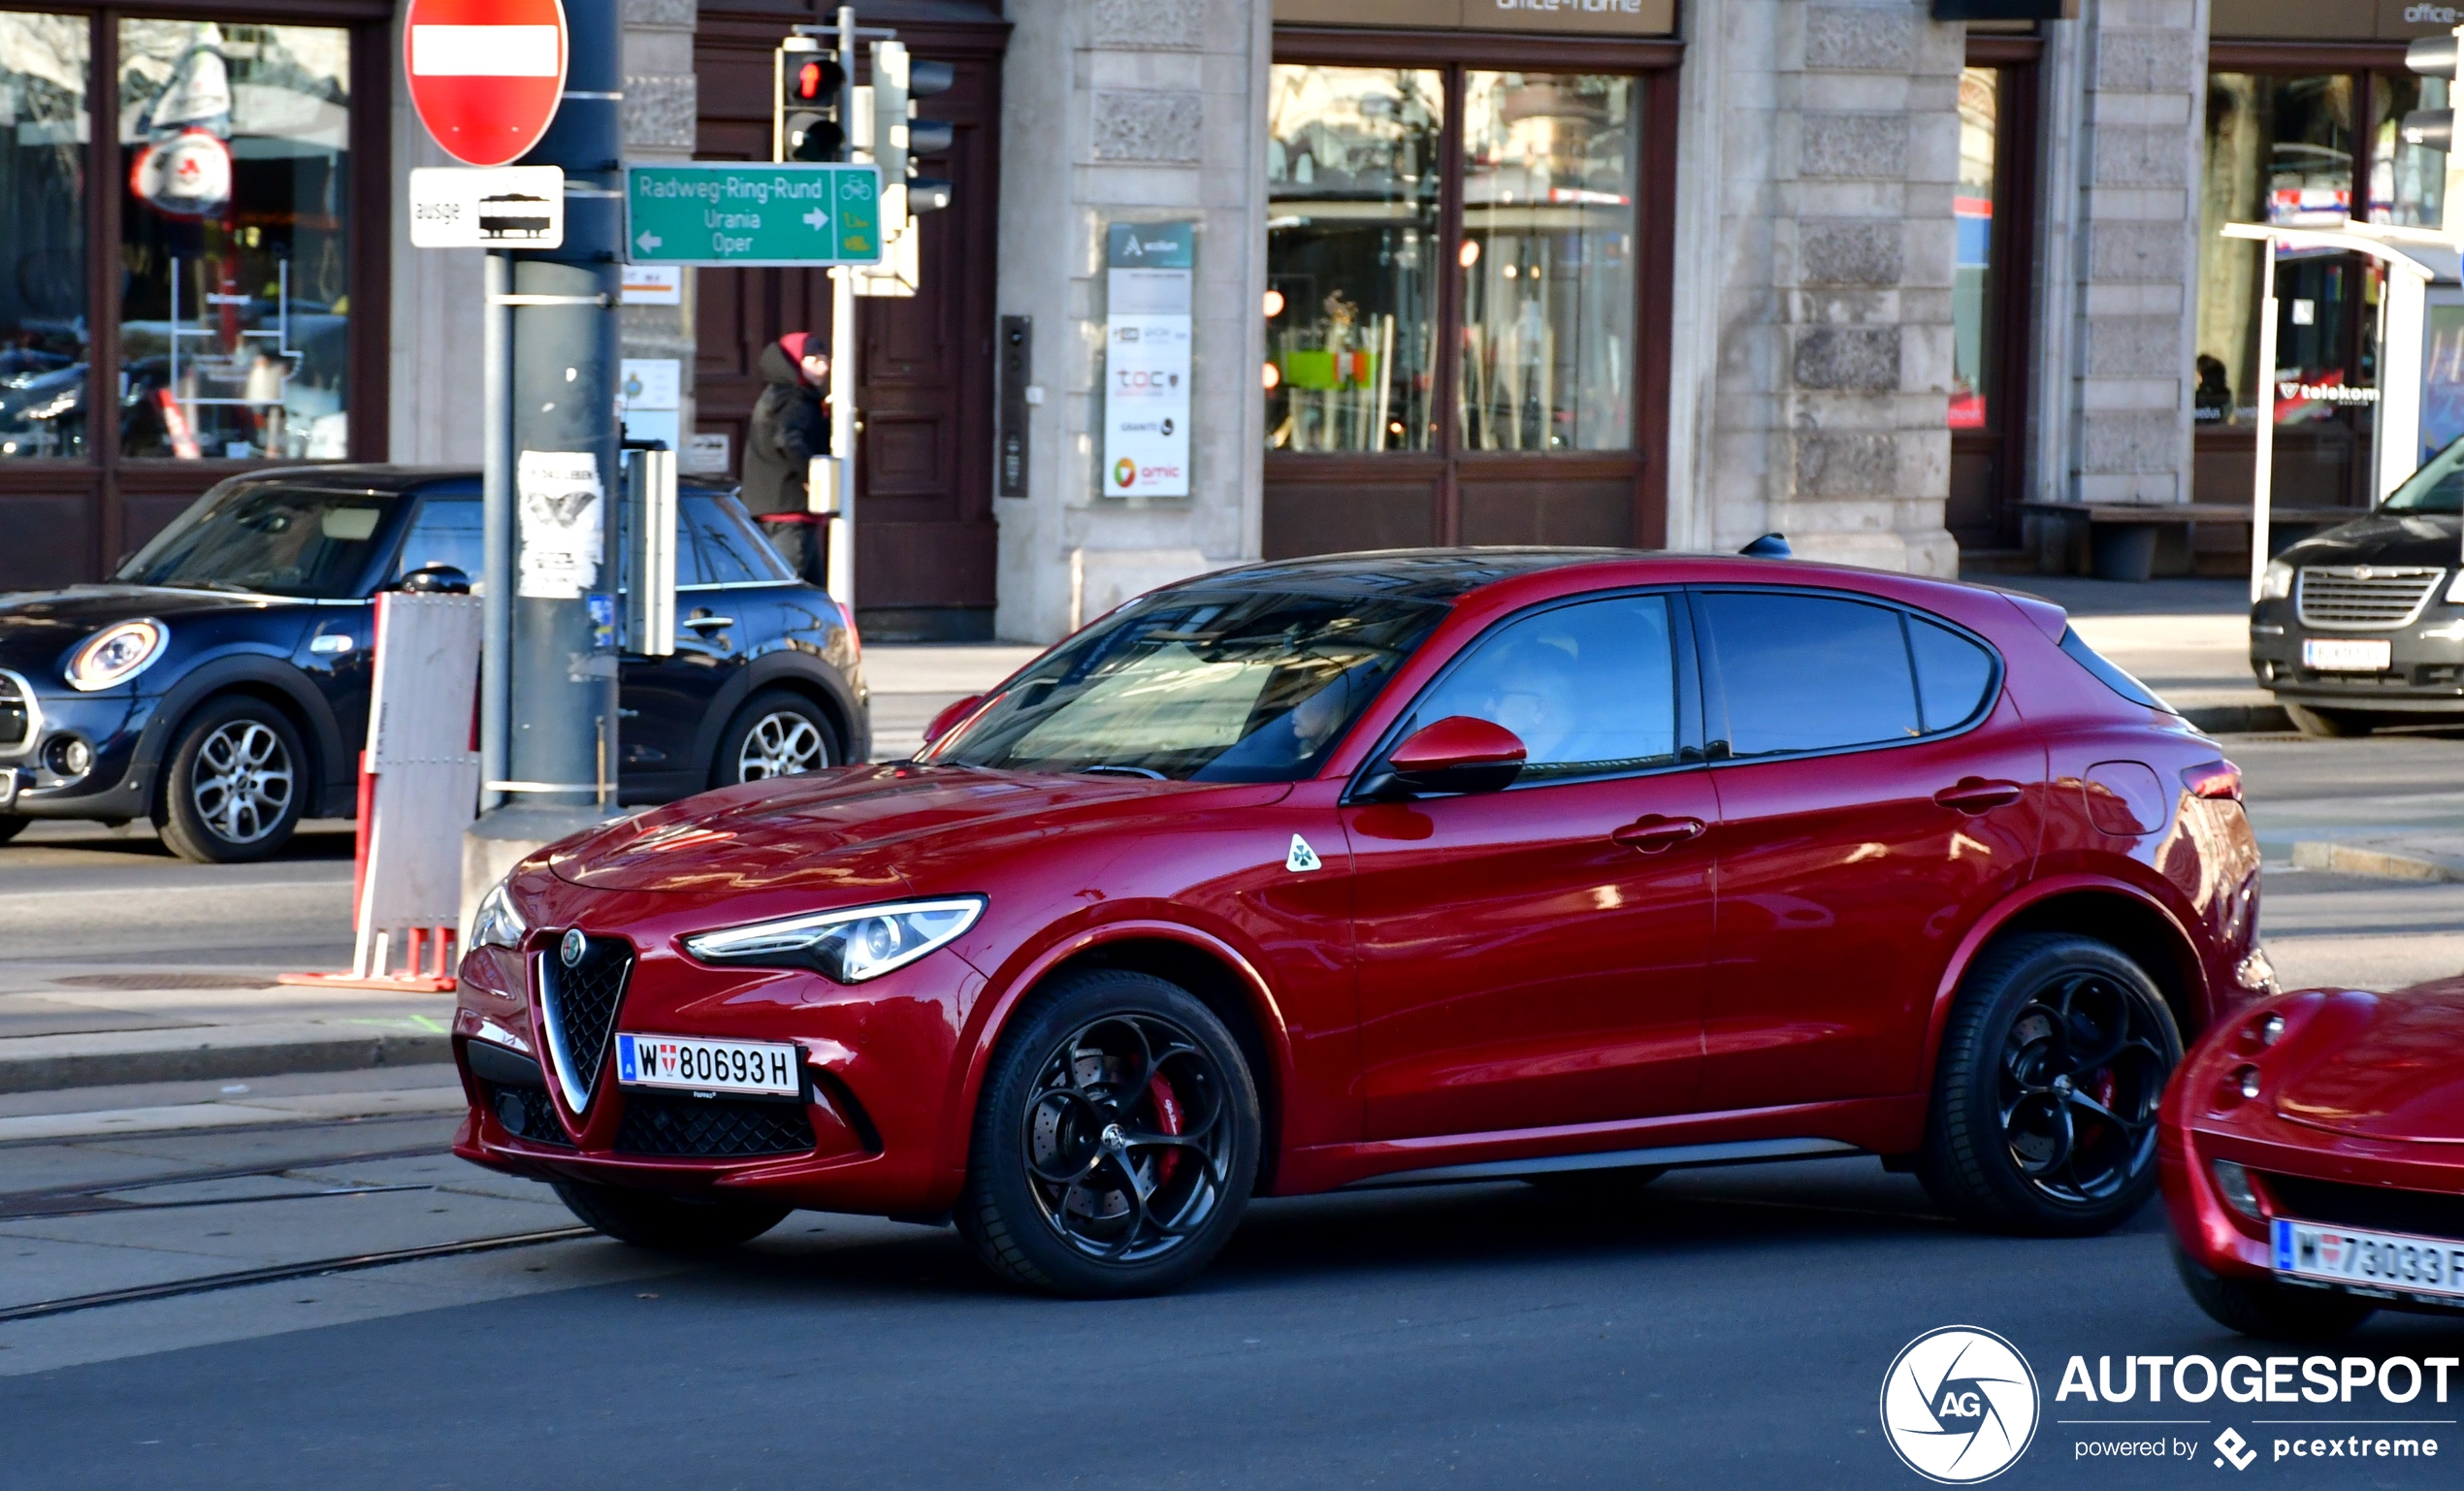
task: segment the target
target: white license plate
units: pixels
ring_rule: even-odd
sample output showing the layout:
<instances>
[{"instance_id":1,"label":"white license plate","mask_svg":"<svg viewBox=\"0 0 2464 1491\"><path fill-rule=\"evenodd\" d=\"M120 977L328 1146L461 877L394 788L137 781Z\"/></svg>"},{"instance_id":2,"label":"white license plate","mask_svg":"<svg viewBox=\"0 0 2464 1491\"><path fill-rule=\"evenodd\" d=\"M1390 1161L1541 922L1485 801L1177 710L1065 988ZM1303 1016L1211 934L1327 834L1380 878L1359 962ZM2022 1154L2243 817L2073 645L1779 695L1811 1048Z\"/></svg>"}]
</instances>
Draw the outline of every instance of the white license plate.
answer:
<instances>
[{"instance_id":1,"label":"white license plate","mask_svg":"<svg viewBox=\"0 0 2464 1491\"><path fill-rule=\"evenodd\" d=\"M2277 1273L2290 1277L2404 1293L2464 1298L2464 1242L2363 1231L2280 1218L2273 1221L2274 1266Z\"/></svg>"},{"instance_id":2,"label":"white license plate","mask_svg":"<svg viewBox=\"0 0 2464 1491\"><path fill-rule=\"evenodd\" d=\"M618 1075L621 1085L712 1092L800 1095L796 1048L791 1045L619 1032L617 1039Z\"/></svg>"},{"instance_id":3,"label":"white license plate","mask_svg":"<svg viewBox=\"0 0 2464 1491\"><path fill-rule=\"evenodd\" d=\"M2387 639L2308 638L2303 641L2303 665L2310 668L2324 671L2384 671L2391 666L2391 641Z\"/></svg>"}]
</instances>

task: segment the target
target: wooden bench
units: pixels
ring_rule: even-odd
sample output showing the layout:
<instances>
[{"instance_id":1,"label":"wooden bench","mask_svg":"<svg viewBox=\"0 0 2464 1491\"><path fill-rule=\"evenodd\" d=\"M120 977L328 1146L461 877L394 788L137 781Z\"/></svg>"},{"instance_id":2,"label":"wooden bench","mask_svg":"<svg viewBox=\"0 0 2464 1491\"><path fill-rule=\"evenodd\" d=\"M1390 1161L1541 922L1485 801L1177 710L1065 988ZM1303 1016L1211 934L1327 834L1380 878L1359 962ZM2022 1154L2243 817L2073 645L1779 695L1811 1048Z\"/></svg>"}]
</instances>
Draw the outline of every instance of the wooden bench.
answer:
<instances>
[{"instance_id":1,"label":"wooden bench","mask_svg":"<svg viewBox=\"0 0 2464 1491\"><path fill-rule=\"evenodd\" d=\"M2021 509L2038 520L2035 545L2040 572L2092 575L2107 580L2143 581L2157 573L2186 575L2196 571L2195 531L2201 526L2235 527L2246 568L2253 509L2247 504L2201 502L2168 504L2079 503L2026 502ZM2363 516L2363 509L2310 506L2277 506L2270 509L2271 552L2311 533Z\"/></svg>"}]
</instances>

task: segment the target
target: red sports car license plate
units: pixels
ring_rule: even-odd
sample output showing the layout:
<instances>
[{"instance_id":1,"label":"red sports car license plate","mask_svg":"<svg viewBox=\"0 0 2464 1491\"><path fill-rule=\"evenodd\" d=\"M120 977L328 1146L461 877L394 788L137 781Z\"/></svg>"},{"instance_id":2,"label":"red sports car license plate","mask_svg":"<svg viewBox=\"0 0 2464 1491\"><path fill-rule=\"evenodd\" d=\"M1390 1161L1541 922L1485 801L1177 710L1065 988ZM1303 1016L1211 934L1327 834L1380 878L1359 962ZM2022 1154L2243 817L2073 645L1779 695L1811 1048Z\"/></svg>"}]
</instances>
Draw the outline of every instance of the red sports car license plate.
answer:
<instances>
[{"instance_id":1,"label":"red sports car license plate","mask_svg":"<svg viewBox=\"0 0 2464 1491\"><path fill-rule=\"evenodd\" d=\"M2464 1242L2372 1232L2278 1218L2273 1222L2274 1265L2278 1274L2366 1288L2464 1298Z\"/></svg>"},{"instance_id":2,"label":"red sports car license plate","mask_svg":"<svg viewBox=\"0 0 2464 1491\"><path fill-rule=\"evenodd\" d=\"M716 1092L752 1093L792 1096L799 1095L796 1048L789 1044L713 1040L701 1038L619 1032L617 1039L618 1076L622 1085Z\"/></svg>"}]
</instances>

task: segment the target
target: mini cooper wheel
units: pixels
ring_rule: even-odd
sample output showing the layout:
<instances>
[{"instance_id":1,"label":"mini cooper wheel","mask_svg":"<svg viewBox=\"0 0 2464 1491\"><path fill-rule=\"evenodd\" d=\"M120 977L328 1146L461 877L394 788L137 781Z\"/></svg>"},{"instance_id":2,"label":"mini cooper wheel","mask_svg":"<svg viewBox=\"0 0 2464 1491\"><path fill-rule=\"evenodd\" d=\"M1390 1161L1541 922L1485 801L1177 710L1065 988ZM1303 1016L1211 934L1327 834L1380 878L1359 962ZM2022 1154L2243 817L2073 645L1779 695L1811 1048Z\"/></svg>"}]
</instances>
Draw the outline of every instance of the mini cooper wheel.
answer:
<instances>
[{"instance_id":1,"label":"mini cooper wheel","mask_svg":"<svg viewBox=\"0 0 2464 1491\"><path fill-rule=\"evenodd\" d=\"M1095 970L1068 977L1041 997L1005 1041L987 1079L976 1120L967 1182L955 1220L988 1267L1011 1281L1074 1297L1114 1297L1168 1290L1201 1270L1227 1241L1244 1211L1255 1174L1261 1126L1255 1087L1238 1045L1217 1018L1186 990L1160 979L1128 970Z\"/></svg>"},{"instance_id":2,"label":"mini cooper wheel","mask_svg":"<svg viewBox=\"0 0 2464 1491\"><path fill-rule=\"evenodd\" d=\"M1919 1177L1936 1201L1964 1219L2002 1230L2045 1236L2082 1236L2107 1231L2143 1207L2156 1185L2156 1114L2162 1087L2183 1055L2180 1038L2163 997L2139 966L2108 944L2073 934L2038 934L2016 938L1986 954L1962 982L1940 1054Z\"/></svg>"},{"instance_id":3,"label":"mini cooper wheel","mask_svg":"<svg viewBox=\"0 0 2464 1491\"><path fill-rule=\"evenodd\" d=\"M185 722L172 751L155 821L165 844L183 859L204 863L247 861L271 857L288 844L302 815L310 785L306 753L291 723L270 703L247 696L229 696L207 703Z\"/></svg>"},{"instance_id":4,"label":"mini cooper wheel","mask_svg":"<svg viewBox=\"0 0 2464 1491\"><path fill-rule=\"evenodd\" d=\"M739 1246L770 1230L792 1211L788 1207L738 1202L692 1200L580 1182L553 1182L554 1191L578 1219L604 1235L633 1246L665 1252L694 1254L716 1252Z\"/></svg>"},{"instance_id":5,"label":"mini cooper wheel","mask_svg":"<svg viewBox=\"0 0 2464 1491\"><path fill-rule=\"evenodd\" d=\"M765 690L738 708L723 731L714 765L718 785L725 786L819 770L838 763L839 752L831 726L820 707L802 696L782 690Z\"/></svg>"},{"instance_id":6,"label":"mini cooper wheel","mask_svg":"<svg viewBox=\"0 0 2464 1491\"><path fill-rule=\"evenodd\" d=\"M2171 1247L2177 1270L2193 1301L2217 1322L2239 1333L2262 1339L2288 1342L2325 1342L2349 1334L2375 1313L2377 1307L2364 1299L2326 1290L2288 1287L2261 1279L2225 1279L2212 1273L2185 1254L2177 1239Z\"/></svg>"}]
</instances>

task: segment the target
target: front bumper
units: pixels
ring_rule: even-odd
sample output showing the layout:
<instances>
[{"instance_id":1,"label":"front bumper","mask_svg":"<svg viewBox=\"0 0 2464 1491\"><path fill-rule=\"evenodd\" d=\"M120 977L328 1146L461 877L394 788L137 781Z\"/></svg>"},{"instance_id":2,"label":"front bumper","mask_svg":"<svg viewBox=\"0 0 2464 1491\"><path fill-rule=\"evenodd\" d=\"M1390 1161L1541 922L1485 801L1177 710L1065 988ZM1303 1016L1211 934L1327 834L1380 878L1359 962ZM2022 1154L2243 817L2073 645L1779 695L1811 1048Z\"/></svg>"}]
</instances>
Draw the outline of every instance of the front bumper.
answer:
<instances>
[{"instance_id":1,"label":"front bumper","mask_svg":"<svg viewBox=\"0 0 2464 1491\"><path fill-rule=\"evenodd\" d=\"M116 690L89 694L33 692L27 738L0 752L0 770L14 770L14 792L0 811L28 818L93 819L133 819L148 812L150 776L141 760L141 742L162 697ZM60 770L56 748L72 737L84 740L94 751L93 764L81 775Z\"/></svg>"},{"instance_id":2,"label":"front bumper","mask_svg":"<svg viewBox=\"0 0 2464 1491\"><path fill-rule=\"evenodd\" d=\"M2258 682L2282 699L2304 704L2407 713L2464 713L2464 607L2434 598L2404 627L2382 630L2321 629L2304 624L2291 599L2259 600L2252 609L2249 651L2252 669ZM2373 672L2322 671L2303 662L2303 642L2311 638L2344 640L2387 639L2390 643L2390 667Z\"/></svg>"}]
</instances>

